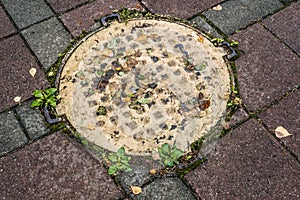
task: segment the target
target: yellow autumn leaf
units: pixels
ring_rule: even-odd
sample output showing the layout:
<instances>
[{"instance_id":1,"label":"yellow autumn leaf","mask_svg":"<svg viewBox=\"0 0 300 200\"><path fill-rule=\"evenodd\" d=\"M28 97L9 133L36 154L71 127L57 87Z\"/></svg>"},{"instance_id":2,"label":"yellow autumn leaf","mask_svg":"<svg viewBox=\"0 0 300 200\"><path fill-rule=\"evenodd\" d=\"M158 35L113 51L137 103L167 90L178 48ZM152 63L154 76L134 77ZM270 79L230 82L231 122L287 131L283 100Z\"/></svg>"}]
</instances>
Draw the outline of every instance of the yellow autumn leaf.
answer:
<instances>
[{"instance_id":1,"label":"yellow autumn leaf","mask_svg":"<svg viewBox=\"0 0 300 200\"><path fill-rule=\"evenodd\" d=\"M20 102L21 98L20 96L16 96L14 99L15 102L18 103Z\"/></svg>"},{"instance_id":2,"label":"yellow autumn leaf","mask_svg":"<svg viewBox=\"0 0 300 200\"><path fill-rule=\"evenodd\" d=\"M200 43L204 43L204 37L200 35L198 38L198 40Z\"/></svg>"},{"instance_id":3,"label":"yellow autumn leaf","mask_svg":"<svg viewBox=\"0 0 300 200\"><path fill-rule=\"evenodd\" d=\"M280 126L275 129L275 134L277 138L282 138L293 135L289 133L284 127Z\"/></svg>"},{"instance_id":4,"label":"yellow autumn leaf","mask_svg":"<svg viewBox=\"0 0 300 200\"><path fill-rule=\"evenodd\" d=\"M222 10L222 6L220 5L218 5L212 8L213 10L218 11Z\"/></svg>"},{"instance_id":5,"label":"yellow autumn leaf","mask_svg":"<svg viewBox=\"0 0 300 200\"><path fill-rule=\"evenodd\" d=\"M136 195L140 194L142 192L142 188L137 186L130 186L131 188L132 193Z\"/></svg>"},{"instance_id":6,"label":"yellow autumn leaf","mask_svg":"<svg viewBox=\"0 0 300 200\"><path fill-rule=\"evenodd\" d=\"M36 73L36 68L32 68L29 70L29 74L30 73L32 77L34 77Z\"/></svg>"},{"instance_id":7,"label":"yellow autumn leaf","mask_svg":"<svg viewBox=\"0 0 300 200\"><path fill-rule=\"evenodd\" d=\"M157 169L152 169L148 172L152 175L155 175L157 171L155 170Z\"/></svg>"}]
</instances>

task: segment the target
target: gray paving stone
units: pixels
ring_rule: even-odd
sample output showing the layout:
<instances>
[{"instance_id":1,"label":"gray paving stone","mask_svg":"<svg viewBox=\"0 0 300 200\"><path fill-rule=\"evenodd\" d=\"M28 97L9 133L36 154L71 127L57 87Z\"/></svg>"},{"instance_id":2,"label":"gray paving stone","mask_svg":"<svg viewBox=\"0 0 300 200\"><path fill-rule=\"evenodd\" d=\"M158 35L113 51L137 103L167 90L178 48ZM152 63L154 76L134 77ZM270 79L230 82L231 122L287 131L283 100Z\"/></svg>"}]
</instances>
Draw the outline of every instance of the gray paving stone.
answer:
<instances>
[{"instance_id":1,"label":"gray paving stone","mask_svg":"<svg viewBox=\"0 0 300 200\"><path fill-rule=\"evenodd\" d=\"M273 106L265 112L258 115L260 117L270 130L274 131L277 127L282 126L292 135L281 139L291 150L299 159L300 157L300 114L299 116L300 110L300 89L296 92L291 94L286 98L281 101L277 104Z\"/></svg>"},{"instance_id":2,"label":"gray paving stone","mask_svg":"<svg viewBox=\"0 0 300 200\"><path fill-rule=\"evenodd\" d=\"M184 184L182 180L176 177L170 177L168 178L164 178L158 179L142 188L142 193L138 195L131 196L132 199L143 200L192 200L196 199L189 188Z\"/></svg>"},{"instance_id":3,"label":"gray paving stone","mask_svg":"<svg viewBox=\"0 0 300 200\"><path fill-rule=\"evenodd\" d=\"M268 15L283 7L283 4L276 0L230 0L221 4L223 10L215 10L211 9L203 13L209 19L219 28L227 35L234 33L235 31L243 28L247 26L255 21L259 20Z\"/></svg>"},{"instance_id":4,"label":"gray paving stone","mask_svg":"<svg viewBox=\"0 0 300 200\"><path fill-rule=\"evenodd\" d=\"M49 85L47 80L43 72L40 68L35 58L31 53L24 43L19 35L15 35L0 42L0 76L1 74L0 83L0 112L5 110L15 105L18 105L18 102L13 101L16 96L21 97L21 102L28 100L32 96L32 92L36 89L41 89ZM36 69L36 73L34 77L30 75L29 71L32 67Z\"/></svg>"},{"instance_id":5,"label":"gray paving stone","mask_svg":"<svg viewBox=\"0 0 300 200\"><path fill-rule=\"evenodd\" d=\"M293 199L300 199L300 193L299 189L300 181L300 165L289 153L282 148L279 144L256 120L253 119L248 121L221 139L220 144L217 149L208 156L208 160L204 165L200 166L185 176L189 183L192 187L202 199L239 199L243 200L254 199L284 199L288 200Z\"/></svg>"},{"instance_id":6,"label":"gray paving stone","mask_svg":"<svg viewBox=\"0 0 300 200\"><path fill-rule=\"evenodd\" d=\"M74 8L74 7L79 5L88 1L89 0L62 0L64 1L60 0L47 0L47 1L50 5L55 11L55 12L60 13L69 9Z\"/></svg>"},{"instance_id":7,"label":"gray paving stone","mask_svg":"<svg viewBox=\"0 0 300 200\"><path fill-rule=\"evenodd\" d=\"M31 106L32 101L29 101L22 104L22 105L16 108L16 111L19 116L20 116L21 122L25 128L31 140L36 139L50 132L50 129L48 128L44 117L38 109L32 109Z\"/></svg>"},{"instance_id":8,"label":"gray paving stone","mask_svg":"<svg viewBox=\"0 0 300 200\"><path fill-rule=\"evenodd\" d=\"M53 13L47 4L42 0L29 0L31 1L25 0L14 0L12 4L12 0L2 0L2 2L8 12L13 19L14 21L20 29L25 28L25 27L42 20L53 15Z\"/></svg>"},{"instance_id":9,"label":"gray paving stone","mask_svg":"<svg viewBox=\"0 0 300 200\"><path fill-rule=\"evenodd\" d=\"M114 200L125 198L111 178L107 173L106 169L90 154L80 145L73 140L63 135L63 133L58 132L34 142L20 150L0 159L0 196L4 199L86 199L91 200L95 199Z\"/></svg>"},{"instance_id":10,"label":"gray paving stone","mask_svg":"<svg viewBox=\"0 0 300 200\"><path fill-rule=\"evenodd\" d=\"M45 70L49 69L53 63L57 60L58 54L64 51L67 47L71 39L71 37L63 27L61 23L55 18L52 18L48 20L34 25L27 29L22 32L26 40L42 64Z\"/></svg>"},{"instance_id":11,"label":"gray paving stone","mask_svg":"<svg viewBox=\"0 0 300 200\"><path fill-rule=\"evenodd\" d=\"M74 37L75 37L79 36L82 31L87 29L95 23L95 20L99 19L99 18L112 13L113 10L124 8L139 8L141 7L138 1L136 0L124 0L120 1L102 0L97 0L90 3L79 8L63 14L60 18L71 33Z\"/></svg>"},{"instance_id":12,"label":"gray paving stone","mask_svg":"<svg viewBox=\"0 0 300 200\"><path fill-rule=\"evenodd\" d=\"M151 12L159 14L168 15L175 17L183 18L186 19L192 17L198 13L206 10L212 6L224 1L225 0L172 0L167 0L161 1L153 0L142 0L142 1Z\"/></svg>"},{"instance_id":13,"label":"gray paving stone","mask_svg":"<svg viewBox=\"0 0 300 200\"><path fill-rule=\"evenodd\" d=\"M208 34L212 35L214 37L222 38L222 36L211 26L203 19L199 16L196 17L191 20L191 21L193 24L194 25L200 30L204 31Z\"/></svg>"},{"instance_id":14,"label":"gray paving stone","mask_svg":"<svg viewBox=\"0 0 300 200\"><path fill-rule=\"evenodd\" d=\"M146 184L154 180L154 176L149 173L151 169L155 169L158 171L163 168L163 165L159 162L161 161L154 161L151 157L149 158L142 156L132 156L130 161L130 165L132 169L132 171L125 173L121 173L116 176L117 181L129 196L131 193L130 187L133 186L141 186Z\"/></svg>"},{"instance_id":15,"label":"gray paving stone","mask_svg":"<svg viewBox=\"0 0 300 200\"><path fill-rule=\"evenodd\" d=\"M268 29L281 39L300 55L300 13L299 15L300 9L300 1L297 2L291 5L265 20L263 22Z\"/></svg>"},{"instance_id":16,"label":"gray paving stone","mask_svg":"<svg viewBox=\"0 0 300 200\"><path fill-rule=\"evenodd\" d=\"M19 124L15 117L13 112L9 111L10 112L1 113L0 116L0 156L13 150L27 143L28 141Z\"/></svg>"},{"instance_id":17,"label":"gray paving stone","mask_svg":"<svg viewBox=\"0 0 300 200\"><path fill-rule=\"evenodd\" d=\"M0 9L0 38L1 38L10 34L14 33L16 30L14 26L10 21L9 17L7 16L5 12L2 8L1 6Z\"/></svg>"},{"instance_id":18,"label":"gray paving stone","mask_svg":"<svg viewBox=\"0 0 300 200\"><path fill-rule=\"evenodd\" d=\"M239 49L242 53L241 57L235 61L238 77L238 83L242 100L246 106L251 111L256 111L261 109L265 106L270 104L274 100L280 97L300 83L300 67L298 67L300 62L300 58L259 24L256 24L236 34L230 38L239 41Z\"/></svg>"}]
</instances>

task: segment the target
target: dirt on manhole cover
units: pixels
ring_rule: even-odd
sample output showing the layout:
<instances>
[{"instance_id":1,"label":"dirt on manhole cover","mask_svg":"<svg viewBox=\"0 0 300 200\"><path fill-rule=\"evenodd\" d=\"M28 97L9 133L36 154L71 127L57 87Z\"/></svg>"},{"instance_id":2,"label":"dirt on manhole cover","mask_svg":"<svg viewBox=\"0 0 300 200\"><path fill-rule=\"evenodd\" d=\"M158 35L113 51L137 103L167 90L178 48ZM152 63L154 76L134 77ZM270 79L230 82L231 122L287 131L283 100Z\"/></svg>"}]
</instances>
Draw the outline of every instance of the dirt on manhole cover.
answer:
<instances>
[{"instance_id":1,"label":"dirt on manhole cover","mask_svg":"<svg viewBox=\"0 0 300 200\"><path fill-rule=\"evenodd\" d=\"M185 25L165 21L153 20L133 20L126 23L113 22L109 27L101 29L83 40L81 44L74 49L63 66L59 88L59 92L62 97L61 102L57 108L58 114L65 114L70 122L82 136L99 146L109 150L114 151L124 146L129 154L147 155L164 143L174 144L174 140L179 149L186 150L189 144L200 138L217 124L223 118L230 90L230 81L227 66L223 58L226 52L222 48L214 47L212 43L197 31Z\"/></svg>"}]
</instances>

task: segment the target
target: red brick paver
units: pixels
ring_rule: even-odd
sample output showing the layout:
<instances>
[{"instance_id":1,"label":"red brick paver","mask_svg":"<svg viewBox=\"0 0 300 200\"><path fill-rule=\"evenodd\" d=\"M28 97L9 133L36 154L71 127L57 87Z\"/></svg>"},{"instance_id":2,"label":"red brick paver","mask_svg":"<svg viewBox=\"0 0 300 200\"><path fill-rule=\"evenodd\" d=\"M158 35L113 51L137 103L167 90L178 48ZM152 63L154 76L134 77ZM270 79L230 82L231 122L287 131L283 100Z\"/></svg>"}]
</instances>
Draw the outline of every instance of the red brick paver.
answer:
<instances>
[{"instance_id":1,"label":"red brick paver","mask_svg":"<svg viewBox=\"0 0 300 200\"><path fill-rule=\"evenodd\" d=\"M57 132L30 145L21 150L1 159L0 162L0 196L4 199L119 199L123 197L122 194L108 175L104 167L93 157L79 145L72 140L65 137L61 133Z\"/></svg>"},{"instance_id":2,"label":"red brick paver","mask_svg":"<svg viewBox=\"0 0 300 200\"><path fill-rule=\"evenodd\" d=\"M236 61L236 65L238 76L238 81L241 97L247 108L252 111L256 111L271 103L275 99L280 97L300 83L300 67L298 67L300 62L300 58L287 47L279 41L269 32L259 24L256 24L236 34L231 38L239 41L239 49L242 53L241 57Z\"/></svg>"},{"instance_id":3,"label":"red brick paver","mask_svg":"<svg viewBox=\"0 0 300 200\"><path fill-rule=\"evenodd\" d=\"M203 200L220 199L237 199L241 200L256 199L285 199L287 200L300 198L300 193L299 189L300 181L297 177L300 177L300 168L299 163L280 146L277 142L259 123L254 120L250 120L231 132L222 139L217 149L208 156L208 162L188 174L186 178L192 187Z\"/></svg>"},{"instance_id":4,"label":"red brick paver","mask_svg":"<svg viewBox=\"0 0 300 200\"><path fill-rule=\"evenodd\" d=\"M201 12L206 10L212 6L222 2L223 0L169 0L159 1L159 3L155 0L142 0L142 1L151 11L152 12L165 15L170 15L174 17L185 18L183 19L189 18Z\"/></svg>"},{"instance_id":5,"label":"red brick paver","mask_svg":"<svg viewBox=\"0 0 300 200\"><path fill-rule=\"evenodd\" d=\"M0 42L0 72L1 76L0 83L0 112L10 107L19 104L13 100L16 96L20 96L22 101L24 101L32 96L32 92L36 89L40 89L48 85L48 83L45 77L43 72L38 65L36 60L25 45L20 37L16 35ZM37 71L34 77L30 76L29 70L34 67Z\"/></svg>"},{"instance_id":6,"label":"red brick paver","mask_svg":"<svg viewBox=\"0 0 300 200\"><path fill-rule=\"evenodd\" d=\"M295 153L298 158L300 157L300 89L296 92L291 94L286 98L281 101L277 104L273 106L265 112L258 115L266 124L270 130L274 131L277 127L282 126L292 135L285 137L281 139L291 150L291 151Z\"/></svg>"},{"instance_id":7,"label":"red brick paver","mask_svg":"<svg viewBox=\"0 0 300 200\"><path fill-rule=\"evenodd\" d=\"M89 0L62 0L64 1L60 0L47 0L47 1L50 5L55 11L55 12L60 13L67 10L79 5L88 1Z\"/></svg>"},{"instance_id":8,"label":"red brick paver","mask_svg":"<svg viewBox=\"0 0 300 200\"><path fill-rule=\"evenodd\" d=\"M300 1L297 2L282 10L276 14L267 19L263 22L266 26L272 32L286 43L292 48L300 54L300 5Z\"/></svg>"},{"instance_id":9,"label":"red brick paver","mask_svg":"<svg viewBox=\"0 0 300 200\"><path fill-rule=\"evenodd\" d=\"M94 24L94 20L98 19L102 16L109 14L111 14L113 10L124 8L134 8L139 7L139 5L138 1L132 0L117 1L103 0L98 0L96 1L69 12L61 16L61 19L63 22L67 27L69 29L73 36L78 36L82 31L87 29L88 28L93 24Z\"/></svg>"},{"instance_id":10,"label":"red brick paver","mask_svg":"<svg viewBox=\"0 0 300 200\"><path fill-rule=\"evenodd\" d=\"M0 9L0 38L1 38L10 34L14 33L16 31L13 25L10 21L4 10L3 10L1 6Z\"/></svg>"}]
</instances>

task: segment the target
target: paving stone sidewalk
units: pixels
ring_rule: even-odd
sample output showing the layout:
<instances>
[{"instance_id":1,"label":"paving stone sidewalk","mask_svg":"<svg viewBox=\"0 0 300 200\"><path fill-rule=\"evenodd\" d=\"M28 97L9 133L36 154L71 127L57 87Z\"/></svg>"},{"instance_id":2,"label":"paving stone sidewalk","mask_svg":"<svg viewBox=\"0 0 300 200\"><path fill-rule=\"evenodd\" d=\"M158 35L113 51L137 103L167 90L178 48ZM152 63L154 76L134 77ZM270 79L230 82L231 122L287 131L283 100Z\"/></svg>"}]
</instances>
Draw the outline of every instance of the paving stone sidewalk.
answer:
<instances>
[{"instance_id":1,"label":"paving stone sidewalk","mask_svg":"<svg viewBox=\"0 0 300 200\"><path fill-rule=\"evenodd\" d=\"M300 128L300 45L300 1L293 0L167 0L158 2L153 0L64 0L36 0L32 1L20 0L0 0L0 176L0 199L167 199L296 199L300 199L300 166L299 162L300 150L299 134ZM142 175L130 177L113 177L109 176L102 160L86 149L73 138L61 131L52 131L40 111L30 108L33 90L47 88L50 84L46 77L47 71L70 42L95 23L99 18L123 7L139 9L189 20L199 29L216 37L225 37L239 41L240 58L235 61L239 94L242 100L242 105L227 124L227 134L222 137L207 156L208 161L181 177L175 175L152 178ZM276 138L275 129L280 126L284 127L291 135L283 138ZM131 183L142 187L142 194L133 196L129 187ZM33 67L37 70L33 77L29 72ZM15 97L21 97L20 102L15 101Z\"/></svg>"}]
</instances>

